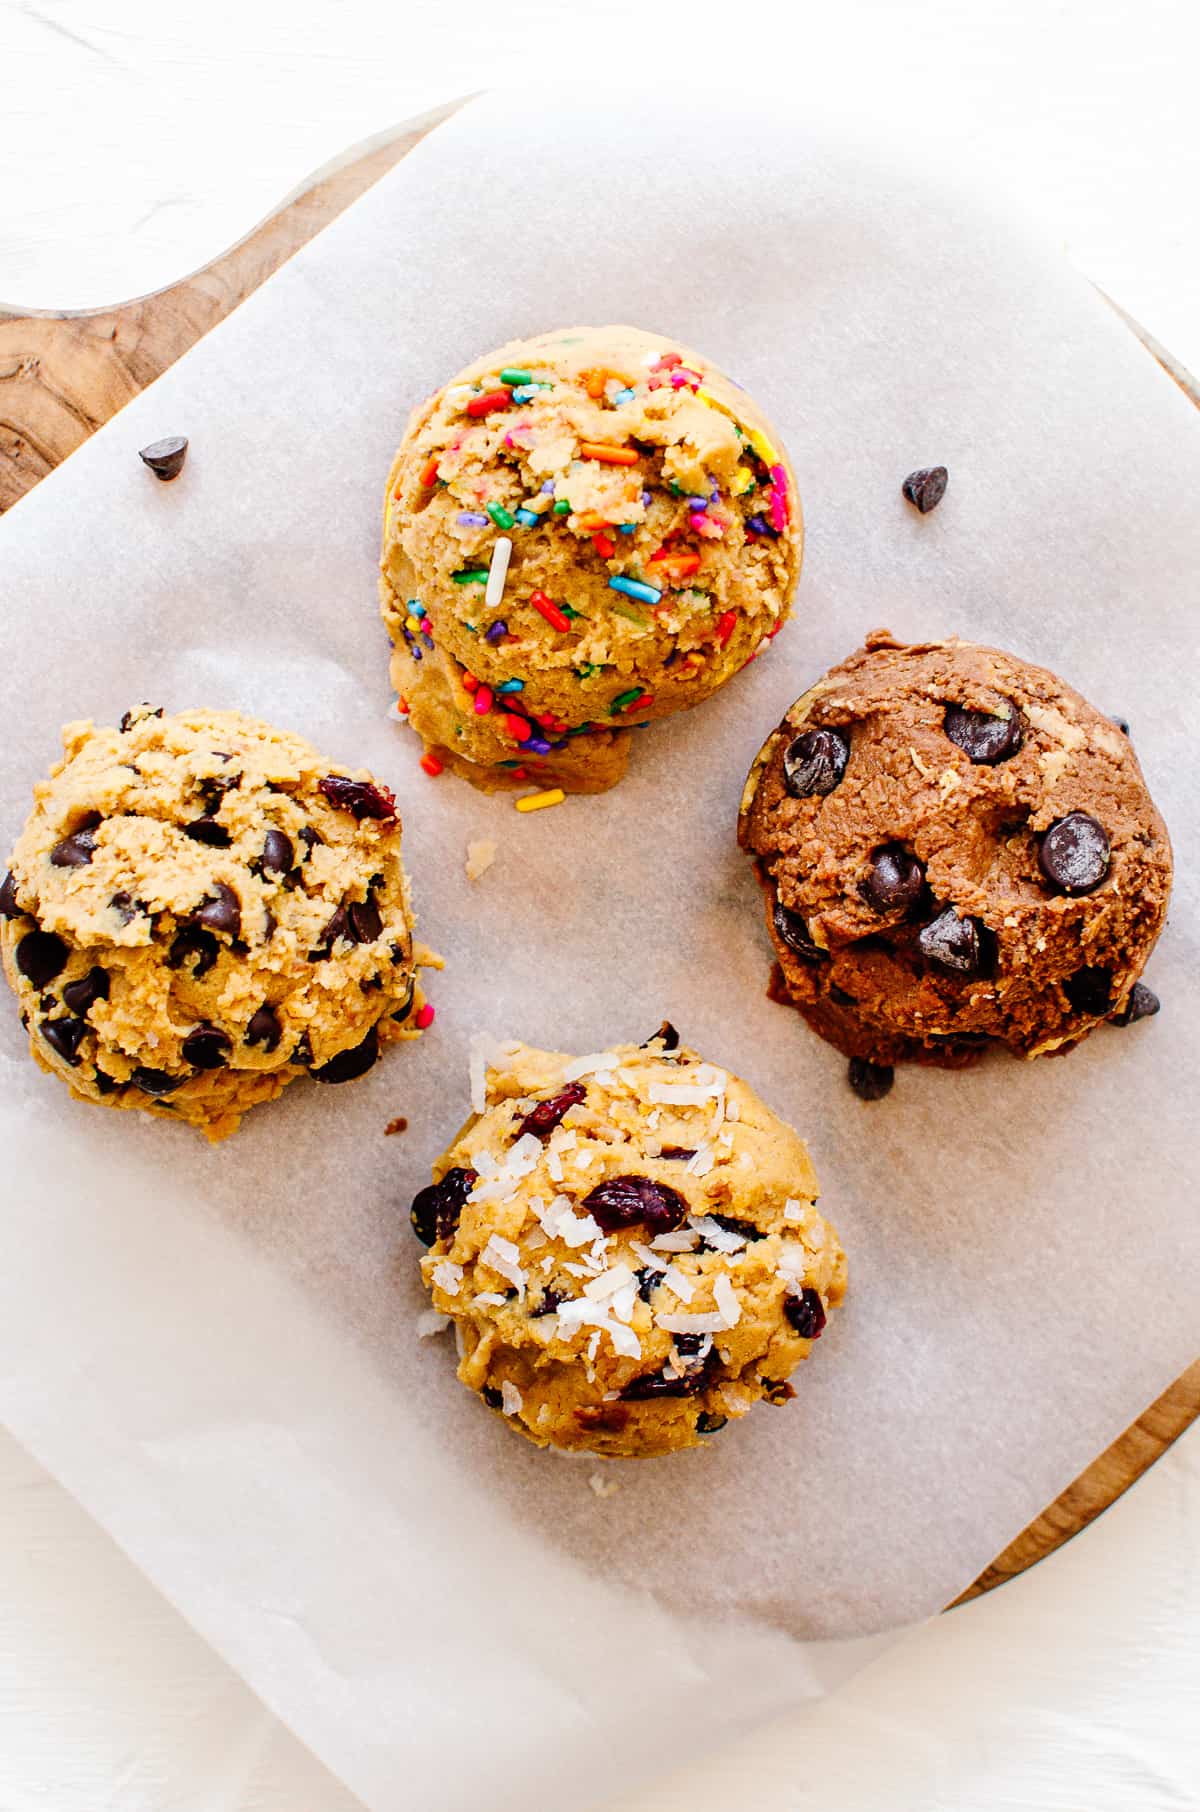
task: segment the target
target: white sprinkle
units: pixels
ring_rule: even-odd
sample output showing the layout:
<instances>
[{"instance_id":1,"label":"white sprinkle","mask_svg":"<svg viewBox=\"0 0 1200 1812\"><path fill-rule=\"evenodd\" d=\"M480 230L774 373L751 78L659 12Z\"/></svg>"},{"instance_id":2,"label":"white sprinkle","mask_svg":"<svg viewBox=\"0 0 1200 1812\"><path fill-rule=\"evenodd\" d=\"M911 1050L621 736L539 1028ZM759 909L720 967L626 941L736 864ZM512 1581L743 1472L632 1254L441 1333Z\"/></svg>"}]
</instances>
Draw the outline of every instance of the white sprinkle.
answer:
<instances>
[{"instance_id":1,"label":"white sprinkle","mask_svg":"<svg viewBox=\"0 0 1200 1812\"><path fill-rule=\"evenodd\" d=\"M468 880L474 882L481 878L493 864L496 858L498 846L494 839L476 839L468 842L465 869Z\"/></svg>"},{"instance_id":2,"label":"white sprinkle","mask_svg":"<svg viewBox=\"0 0 1200 1812\"><path fill-rule=\"evenodd\" d=\"M608 1498L616 1494L620 1489L620 1483L615 1479L606 1479L599 1473L592 1473L589 1477L589 1485L594 1494L601 1499Z\"/></svg>"},{"instance_id":3,"label":"white sprinkle","mask_svg":"<svg viewBox=\"0 0 1200 1812\"><path fill-rule=\"evenodd\" d=\"M611 1072L618 1065L620 1060L616 1053L608 1052L594 1053L574 1060L565 1066L563 1072L564 1080L568 1082L581 1079L602 1070Z\"/></svg>"},{"instance_id":4,"label":"white sprinkle","mask_svg":"<svg viewBox=\"0 0 1200 1812\"><path fill-rule=\"evenodd\" d=\"M456 1296L459 1292L463 1270L462 1266L443 1259L434 1269L432 1274L434 1283L447 1295Z\"/></svg>"},{"instance_id":5,"label":"white sprinkle","mask_svg":"<svg viewBox=\"0 0 1200 1812\"><path fill-rule=\"evenodd\" d=\"M502 1408L503 1413L508 1416L516 1415L521 1409L523 1405L523 1396L518 1387L509 1380L503 1380L501 1384Z\"/></svg>"},{"instance_id":6,"label":"white sprinkle","mask_svg":"<svg viewBox=\"0 0 1200 1812\"><path fill-rule=\"evenodd\" d=\"M716 1277L714 1288L714 1294L717 1305L725 1318L724 1325L727 1329L734 1327L741 1319L741 1306L730 1279L724 1272Z\"/></svg>"},{"instance_id":7,"label":"white sprinkle","mask_svg":"<svg viewBox=\"0 0 1200 1812\"><path fill-rule=\"evenodd\" d=\"M449 1325L451 1318L434 1309L429 1309L418 1315L415 1326L418 1337L423 1339L431 1337L439 1333Z\"/></svg>"},{"instance_id":8,"label":"white sprinkle","mask_svg":"<svg viewBox=\"0 0 1200 1812\"><path fill-rule=\"evenodd\" d=\"M623 1286L633 1280L633 1274L628 1265L621 1260L585 1286L585 1295L594 1301L600 1302L612 1296Z\"/></svg>"},{"instance_id":9,"label":"white sprinkle","mask_svg":"<svg viewBox=\"0 0 1200 1812\"><path fill-rule=\"evenodd\" d=\"M507 573L514 544L509 537L501 535L497 538L489 568L485 592L485 605L493 610L499 606L503 598Z\"/></svg>"},{"instance_id":10,"label":"white sprinkle","mask_svg":"<svg viewBox=\"0 0 1200 1812\"><path fill-rule=\"evenodd\" d=\"M681 1228L655 1236L650 1245L656 1251L688 1252L695 1250L700 1236L690 1228Z\"/></svg>"},{"instance_id":11,"label":"white sprinkle","mask_svg":"<svg viewBox=\"0 0 1200 1812\"><path fill-rule=\"evenodd\" d=\"M784 1220L791 1222L800 1222L803 1218L803 1209L801 1204L797 1199L788 1198L784 1206Z\"/></svg>"},{"instance_id":12,"label":"white sprinkle","mask_svg":"<svg viewBox=\"0 0 1200 1812\"><path fill-rule=\"evenodd\" d=\"M488 1291L477 1294L474 1300L475 1305L502 1306L506 1299L502 1294Z\"/></svg>"},{"instance_id":13,"label":"white sprinkle","mask_svg":"<svg viewBox=\"0 0 1200 1812\"><path fill-rule=\"evenodd\" d=\"M671 1263L664 1274L664 1283L670 1287L681 1302L686 1303L691 1300L695 1292L695 1287L692 1281L675 1265Z\"/></svg>"},{"instance_id":14,"label":"white sprinkle","mask_svg":"<svg viewBox=\"0 0 1200 1812\"><path fill-rule=\"evenodd\" d=\"M689 1224L701 1237L718 1250L727 1253L731 1253L742 1250L747 1242L743 1235L725 1227L710 1217L697 1217L689 1216Z\"/></svg>"}]
</instances>

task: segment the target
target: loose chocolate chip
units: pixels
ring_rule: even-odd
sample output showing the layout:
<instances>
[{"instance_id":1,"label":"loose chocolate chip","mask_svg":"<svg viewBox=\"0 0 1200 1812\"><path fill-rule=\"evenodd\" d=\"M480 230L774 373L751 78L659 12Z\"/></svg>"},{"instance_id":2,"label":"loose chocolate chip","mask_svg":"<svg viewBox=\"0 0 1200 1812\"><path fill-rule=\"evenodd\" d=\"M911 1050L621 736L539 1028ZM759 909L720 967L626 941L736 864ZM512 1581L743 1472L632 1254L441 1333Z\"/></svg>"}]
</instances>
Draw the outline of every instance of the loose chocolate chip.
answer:
<instances>
[{"instance_id":1,"label":"loose chocolate chip","mask_svg":"<svg viewBox=\"0 0 1200 1812\"><path fill-rule=\"evenodd\" d=\"M73 1067L79 1063L78 1048L87 1029L85 1022L82 1017L61 1017L57 1019L43 1021L39 1029L44 1040L63 1060Z\"/></svg>"},{"instance_id":2,"label":"loose chocolate chip","mask_svg":"<svg viewBox=\"0 0 1200 1812\"><path fill-rule=\"evenodd\" d=\"M489 1385L484 1385L481 1390L480 1394L485 1404L493 1410L501 1410L503 1405L503 1393L498 1389Z\"/></svg>"},{"instance_id":3,"label":"loose chocolate chip","mask_svg":"<svg viewBox=\"0 0 1200 1812\"><path fill-rule=\"evenodd\" d=\"M1159 1012L1161 1004L1158 996L1145 984L1139 982L1134 985L1124 1009L1113 1016L1112 1024L1125 1026L1144 1018L1153 1016Z\"/></svg>"},{"instance_id":4,"label":"loose chocolate chip","mask_svg":"<svg viewBox=\"0 0 1200 1812\"><path fill-rule=\"evenodd\" d=\"M155 1096L164 1096L172 1093L182 1085L186 1078L172 1075L160 1069L139 1066L132 1071L131 1081L146 1093Z\"/></svg>"},{"instance_id":5,"label":"loose chocolate chip","mask_svg":"<svg viewBox=\"0 0 1200 1812\"><path fill-rule=\"evenodd\" d=\"M411 1205L410 1217L414 1232L424 1245L431 1246L439 1238L450 1239L457 1227L463 1207L477 1179L477 1172L467 1168L456 1167L447 1171L439 1180L418 1192Z\"/></svg>"},{"instance_id":6,"label":"loose chocolate chip","mask_svg":"<svg viewBox=\"0 0 1200 1812\"><path fill-rule=\"evenodd\" d=\"M225 883L216 882L212 893L203 898L191 916L192 922L202 925L215 932L225 932L236 938L241 931L241 908L238 896L232 888Z\"/></svg>"},{"instance_id":7,"label":"loose chocolate chip","mask_svg":"<svg viewBox=\"0 0 1200 1812\"><path fill-rule=\"evenodd\" d=\"M166 960L168 968L179 969L190 959L194 959L193 976L199 980L216 962L220 948L217 938L211 932L196 924L184 923L179 929L170 947Z\"/></svg>"},{"instance_id":8,"label":"loose chocolate chip","mask_svg":"<svg viewBox=\"0 0 1200 1812\"><path fill-rule=\"evenodd\" d=\"M341 940L352 943L356 941L351 929L350 921L346 907L342 904L338 906L320 934L316 947L308 953L308 961L318 961L329 957L335 944Z\"/></svg>"},{"instance_id":9,"label":"loose chocolate chip","mask_svg":"<svg viewBox=\"0 0 1200 1812\"><path fill-rule=\"evenodd\" d=\"M394 821L396 815L394 794L390 790L372 782L360 781L338 775L330 775L319 781L319 791L337 808L350 811L357 820L372 819L384 822Z\"/></svg>"},{"instance_id":10,"label":"loose chocolate chip","mask_svg":"<svg viewBox=\"0 0 1200 1812\"><path fill-rule=\"evenodd\" d=\"M42 989L59 974L65 966L69 955L68 945L57 935L38 930L26 934L17 944L15 954L16 966L35 989Z\"/></svg>"},{"instance_id":11,"label":"loose chocolate chip","mask_svg":"<svg viewBox=\"0 0 1200 1812\"><path fill-rule=\"evenodd\" d=\"M187 437L171 436L153 442L139 450L139 456L156 477L165 482L175 479L181 471L185 462L189 443Z\"/></svg>"},{"instance_id":12,"label":"loose chocolate chip","mask_svg":"<svg viewBox=\"0 0 1200 1812\"><path fill-rule=\"evenodd\" d=\"M50 861L53 866L61 868L83 866L91 863L96 845L96 841L92 828L82 828L56 843L50 853Z\"/></svg>"},{"instance_id":13,"label":"loose chocolate chip","mask_svg":"<svg viewBox=\"0 0 1200 1812\"><path fill-rule=\"evenodd\" d=\"M15 876L9 871L0 887L0 915L10 919L22 916L22 911L17 902Z\"/></svg>"},{"instance_id":14,"label":"loose chocolate chip","mask_svg":"<svg viewBox=\"0 0 1200 1812\"><path fill-rule=\"evenodd\" d=\"M703 1434L715 1433L727 1425L729 1418L724 1415L706 1411L701 1411L697 1418L696 1425L696 1432Z\"/></svg>"},{"instance_id":15,"label":"loose chocolate chip","mask_svg":"<svg viewBox=\"0 0 1200 1812\"><path fill-rule=\"evenodd\" d=\"M816 944L812 938L805 920L798 914L785 907L781 901L776 899L773 912L773 922L776 933L788 949L805 960L814 961L820 960L825 954Z\"/></svg>"},{"instance_id":16,"label":"loose chocolate chip","mask_svg":"<svg viewBox=\"0 0 1200 1812\"><path fill-rule=\"evenodd\" d=\"M268 1003L264 1003L252 1016L247 1026L245 1034L245 1042L251 1045L262 1045L267 1053L273 1052L279 1044L282 1033L281 1023L275 1009Z\"/></svg>"},{"instance_id":17,"label":"loose chocolate chip","mask_svg":"<svg viewBox=\"0 0 1200 1812\"><path fill-rule=\"evenodd\" d=\"M537 1305L528 1309L529 1318L539 1318L556 1313L564 1297L552 1289L545 1289Z\"/></svg>"},{"instance_id":18,"label":"loose chocolate chip","mask_svg":"<svg viewBox=\"0 0 1200 1812\"><path fill-rule=\"evenodd\" d=\"M918 858L901 844L891 843L877 850L871 858L871 865L863 884L863 892L869 904L881 914L908 910L920 900L924 885L924 869Z\"/></svg>"},{"instance_id":19,"label":"loose chocolate chip","mask_svg":"<svg viewBox=\"0 0 1200 1812\"><path fill-rule=\"evenodd\" d=\"M722 1214L709 1212L708 1217L728 1232L735 1234L749 1242L760 1240L768 1237L768 1233L753 1222ZM704 1246L709 1242L703 1241Z\"/></svg>"},{"instance_id":20,"label":"loose chocolate chip","mask_svg":"<svg viewBox=\"0 0 1200 1812\"><path fill-rule=\"evenodd\" d=\"M830 794L842 780L849 757L849 743L843 734L833 729L822 728L805 731L791 742L783 757L784 780L788 792L794 797Z\"/></svg>"},{"instance_id":21,"label":"loose chocolate chip","mask_svg":"<svg viewBox=\"0 0 1200 1812\"><path fill-rule=\"evenodd\" d=\"M360 944L371 944L382 934L382 920L375 900L369 895L365 900L351 903L348 909L348 915L351 933L354 941Z\"/></svg>"},{"instance_id":22,"label":"loose chocolate chip","mask_svg":"<svg viewBox=\"0 0 1200 1812\"><path fill-rule=\"evenodd\" d=\"M227 1064L232 1045L229 1035L219 1028L202 1021L189 1032L182 1044L182 1056L195 1069L209 1070L221 1068Z\"/></svg>"},{"instance_id":23,"label":"loose chocolate chip","mask_svg":"<svg viewBox=\"0 0 1200 1812\"><path fill-rule=\"evenodd\" d=\"M1039 863L1044 874L1059 891L1071 895L1089 893L1103 881L1108 871L1110 859L1110 842L1104 827L1088 814L1079 811L1070 813L1050 826L1042 838L1039 853Z\"/></svg>"},{"instance_id":24,"label":"loose chocolate chip","mask_svg":"<svg viewBox=\"0 0 1200 1812\"><path fill-rule=\"evenodd\" d=\"M119 728L122 733L127 733L139 723L149 719L161 719L163 715L163 709L159 707L150 707L147 703L144 703L125 712L120 719Z\"/></svg>"},{"instance_id":25,"label":"loose chocolate chip","mask_svg":"<svg viewBox=\"0 0 1200 1812\"><path fill-rule=\"evenodd\" d=\"M800 1336L806 1339L818 1339L826 1324L826 1312L819 1293L811 1287L806 1287L797 1295L791 1295L786 1298L783 1305L785 1317Z\"/></svg>"},{"instance_id":26,"label":"loose chocolate chip","mask_svg":"<svg viewBox=\"0 0 1200 1812\"><path fill-rule=\"evenodd\" d=\"M875 1101L883 1098L891 1091L894 1081L894 1070L892 1066L876 1064L860 1057L854 1057L849 1060L848 1078L850 1086L855 1094L864 1101Z\"/></svg>"},{"instance_id":27,"label":"loose chocolate chip","mask_svg":"<svg viewBox=\"0 0 1200 1812\"><path fill-rule=\"evenodd\" d=\"M658 1042L664 1050L673 1050L679 1047L680 1035L671 1022L664 1020L656 1032L638 1048L644 1048Z\"/></svg>"},{"instance_id":28,"label":"loose chocolate chip","mask_svg":"<svg viewBox=\"0 0 1200 1812\"><path fill-rule=\"evenodd\" d=\"M1102 1017L1109 1012L1111 1005L1111 971L1106 967L1090 966L1082 969L1063 981L1063 989L1071 1006L1076 1012Z\"/></svg>"},{"instance_id":29,"label":"loose chocolate chip","mask_svg":"<svg viewBox=\"0 0 1200 1812\"><path fill-rule=\"evenodd\" d=\"M627 1226L643 1223L657 1232L669 1231L679 1226L687 1215L687 1204L677 1192L644 1176L624 1175L609 1178L595 1186L583 1200L584 1213L590 1213L605 1232L610 1233Z\"/></svg>"},{"instance_id":30,"label":"loose chocolate chip","mask_svg":"<svg viewBox=\"0 0 1200 1812\"><path fill-rule=\"evenodd\" d=\"M210 815L205 815L183 826L184 834L192 840L210 847L229 847L232 840L229 830L215 818Z\"/></svg>"},{"instance_id":31,"label":"loose chocolate chip","mask_svg":"<svg viewBox=\"0 0 1200 1812\"><path fill-rule=\"evenodd\" d=\"M85 1017L96 1000L109 998L110 980L108 972L100 966L93 966L85 976L65 985L62 990L63 1004L74 1014Z\"/></svg>"},{"instance_id":32,"label":"loose chocolate chip","mask_svg":"<svg viewBox=\"0 0 1200 1812\"><path fill-rule=\"evenodd\" d=\"M1131 734L1131 727L1129 721L1120 715L1110 715L1110 721L1128 738Z\"/></svg>"},{"instance_id":33,"label":"loose chocolate chip","mask_svg":"<svg viewBox=\"0 0 1200 1812\"><path fill-rule=\"evenodd\" d=\"M919 469L908 474L902 484L902 494L923 514L928 513L940 503L946 491L948 480L948 470L944 465Z\"/></svg>"},{"instance_id":34,"label":"loose chocolate chip","mask_svg":"<svg viewBox=\"0 0 1200 1812\"><path fill-rule=\"evenodd\" d=\"M669 1160L688 1161L696 1155L695 1148L670 1147L664 1147L659 1154L661 1158Z\"/></svg>"},{"instance_id":35,"label":"loose chocolate chip","mask_svg":"<svg viewBox=\"0 0 1200 1812\"><path fill-rule=\"evenodd\" d=\"M978 922L970 917L962 917L951 907L946 907L938 916L921 930L918 936L918 944L923 956L942 967L963 974L977 974L982 966L982 944Z\"/></svg>"},{"instance_id":36,"label":"loose chocolate chip","mask_svg":"<svg viewBox=\"0 0 1200 1812\"><path fill-rule=\"evenodd\" d=\"M140 902L135 901L132 895L126 891L119 891L110 898L110 906L117 914L123 925L127 925L142 913L143 909Z\"/></svg>"},{"instance_id":37,"label":"loose chocolate chip","mask_svg":"<svg viewBox=\"0 0 1200 1812\"><path fill-rule=\"evenodd\" d=\"M340 1052L322 1066L312 1069L311 1073L317 1081L329 1084L338 1084L354 1080L366 1073L375 1063L379 1055L377 1027L372 1026L366 1037L356 1046Z\"/></svg>"},{"instance_id":38,"label":"loose chocolate chip","mask_svg":"<svg viewBox=\"0 0 1200 1812\"><path fill-rule=\"evenodd\" d=\"M1025 725L1022 715L1015 705L1010 705L1008 717L952 706L946 709L944 724L945 734L977 765L996 765L1010 759L1022 746Z\"/></svg>"},{"instance_id":39,"label":"loose chocolate chip","mask_svg":"<svg viewBox=\"0 0 1200 1812\"><path fill-rule=\"evenodd\" d=\"M294 846L292 840L283 832L276 828L271 828L266 833L259 866L264 874L286 874L294 865Z\"/></svg>"},{"instance_id":40,"label":"loose chocolate chip","mask_svg":"<svg viewBox=\"0 0 1200 1812\"><path fill-rule=\"evenodd\" d=\"M523 1119L518 1130L518 1138L530 1132L540 1137L547 1137L561 1121L570 1108L586 1099L586 1089L580 1082L572 1082L558 1095L538 1103Z\"/></svg>"}]
</instances>

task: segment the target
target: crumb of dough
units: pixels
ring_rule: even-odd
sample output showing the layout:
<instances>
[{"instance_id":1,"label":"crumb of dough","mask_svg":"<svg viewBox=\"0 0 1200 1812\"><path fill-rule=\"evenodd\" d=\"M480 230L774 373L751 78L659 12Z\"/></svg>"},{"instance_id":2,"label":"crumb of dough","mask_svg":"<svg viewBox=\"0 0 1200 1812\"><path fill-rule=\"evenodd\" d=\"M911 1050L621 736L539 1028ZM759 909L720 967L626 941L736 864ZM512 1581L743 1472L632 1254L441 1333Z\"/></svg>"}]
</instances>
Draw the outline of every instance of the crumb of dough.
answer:
<instances>
[{"instance_id":1,"label":"crumb of dough","mask_svg":"<svg viewBox=\"0 0 1200 1812\"><path fill-rule=\"evenodd\" d=\"M465 870L468 879L473 882L479 880L495 862L497 851L497 843L491 839L475 839L468 842Z\"/></svg>"}]
</instances>

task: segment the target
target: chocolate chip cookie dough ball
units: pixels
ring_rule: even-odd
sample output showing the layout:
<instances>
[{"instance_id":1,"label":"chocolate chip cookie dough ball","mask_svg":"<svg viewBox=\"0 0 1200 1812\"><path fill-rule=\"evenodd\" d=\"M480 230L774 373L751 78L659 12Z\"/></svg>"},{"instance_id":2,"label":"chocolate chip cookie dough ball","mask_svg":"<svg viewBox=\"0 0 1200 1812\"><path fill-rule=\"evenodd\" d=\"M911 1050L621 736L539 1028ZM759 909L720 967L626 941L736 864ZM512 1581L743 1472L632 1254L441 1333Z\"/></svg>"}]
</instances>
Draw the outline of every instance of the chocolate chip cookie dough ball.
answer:
<instances>
[{"instance_id":1,"label":"chocolate chip cookie dough ball","mask_svg":"<svg viewBox=\"0 0 1200 1812\"><path fill-rule=\"evenodd\" d=\"M637 328L614 326L563 330L507 345L477 361L415 411L389 476L385 505L381 601L394 649L392 672L402 708L433 758L488 790L533 781L596 792L620 780L628 756L629 730L699 703L762 650L785 620L802 558L802 527L795 478L776 434L752 400L699 355Z\"/></svg>"},{"instance_id":2,"label":"chocolate chip cookie dough ball","mask_svg":"<svg viewBox=\"0 0 1200 1812\"><path fill-rule=\"evenodd\" d=\"M834 1230L817 1211L817 1182L804 1143L739 1079L680 1046L666 1025L645 1047L626 1045L578 1059L512 1044L497 1047L473 1079L473 1114L412 1204L413 1226L429 1250L420 1267L437 1309L453 1318L460 1345L460 1379L535 1444L620 1457L653 1456L696 1445L761 1400L780 1405L795 1394L787 1377L808 1354L845 1291L846 1261Z\"/></svg>"},{"instance_id":3,"label":"chocolate chip cookie dough ball","mask_svg":"<svg viewBox=\"0 0 1200 1812\"><path fill-rule=\"evenodd\" d=\"M744 792L738 838L756 862L777 959L776 996L793 1003L814 1028L850 1057L883 1066L908 1057L949 1066L969 1062L993 1042L1028 1057L1068 1049L1106 1018L1126 1023L1158 1006L1138 979L1165 919L1172 875L1171 845L1126 734L1052 674L1002 651L954 640L905 647L881 631L798 700L758 754Z\"/></svg>"},{"instance_id":4,"label":"chocolate chip cookie dough ball","mask_svg":"<svg viewBox=\"0 0 1200 1812\"><path fill-rule=\"evenodd\" d=\"M391 793L369 778L341 773L299 738L232 712L194 711L168 717L145 708L126 717L118 730L75 722L64 730L65 758L35 790L34 809L17 843L1 895L3 961L37 1060L84 1099L145 1109L193 1124L216 1140L235 1130L243 1113L306 1072L327 1083L351 1080L372 1067L382 1042L404 1034L419 1013L408 888L401 860L401 832Z\"/></svg>"}]
</instances>

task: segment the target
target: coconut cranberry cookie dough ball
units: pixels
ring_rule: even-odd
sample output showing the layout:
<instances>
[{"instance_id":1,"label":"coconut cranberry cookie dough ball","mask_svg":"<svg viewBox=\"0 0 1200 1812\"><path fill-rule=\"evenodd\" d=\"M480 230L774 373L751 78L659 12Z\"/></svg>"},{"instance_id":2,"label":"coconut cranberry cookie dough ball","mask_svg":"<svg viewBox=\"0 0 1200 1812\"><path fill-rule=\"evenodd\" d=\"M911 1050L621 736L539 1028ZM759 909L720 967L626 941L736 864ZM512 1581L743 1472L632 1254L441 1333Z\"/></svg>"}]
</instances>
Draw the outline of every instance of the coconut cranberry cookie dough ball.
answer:
<instances>
[{"instance_id":1,"label":"coconut cranberry cookie dough ball","mask_svg":"<svg viewBox=\"0 0 1200 1812\"><path fill-rule=\"evenodd\" d=\"M756 862L778 964L775 993L795 1005L814 1029L851 1057L886 1066L906 1057L950 1066L968 1062L992 1042L1029 1057L1070 1048L1104 1019L1126 1020L1157 1008L1149 991L1135 985L1164 922L1172 877L1171 847L1127 735L1051 672L994 649L954 640L905 646L882 630L799 699L756 757L743 797L738 838Z\"/></svg>"},{"instance_id":2,"label":"coconut cranberry cookie dough ball","mask_svg":"<svg viewBox=\"0 0 1200 1812\"><path fill-rule=\"evenodd\" d=\"M438 1309L453 1318L461 1350L460 1379L534 1443L618 1457L654 1456L694 1445L762 1400L779 1405L795 1394L786 1380L825 1328L827 1311L843 1300L847 1265L835 1232L816 1209L817 1184L805 1145L741 1080L679 1045L666 1025L645 1047L626 1045L578 1059L512 1044L498 1047L474 1083L473 1117L434 1166L435 1182L413 1201L413 1228L430 1249L420 1268Z\"/></svg>"},{"instance_id":3,"label":"coconut cranberry cookie dough ball","mask_svg":"<svg viewBox=\"0 0 1200 1812\"><path fill-rule=\"evenodd\" d=\"M169 1115L219 1138L235 1130L243 1112L307 1072L324 1082L348 1081L370 1069L382 1041L402 1035L419 1009L408 887L401 861L401 830L391 793L366 776L341 773L300 738L233 712L193 711L167 717L144 706L112 730L81 721L64 729L64 760L35 788L33 812L18 840L1 894L3 961L37 1060L82 1098Z\"/></svg>"},{"instance_id":4,"label":"coconut cranberry cookie dough ball","mask_svg":"<svg viewBox=\"0 0 1200 1812\"><path fill-rule=\"evenodd\" d=\"M562 330L510 344L478 360L415 411L391 471L386 501L380 599L394 649L392 672L402 707L432 756L488 789L535 780L577 791L602 790L622 777L631 728L698 704L763 648L787 614L802 554L801 516L794 475L772 427L752 400L701 356L638 328L611 326Z\"/></svg>"}]
</instances>

